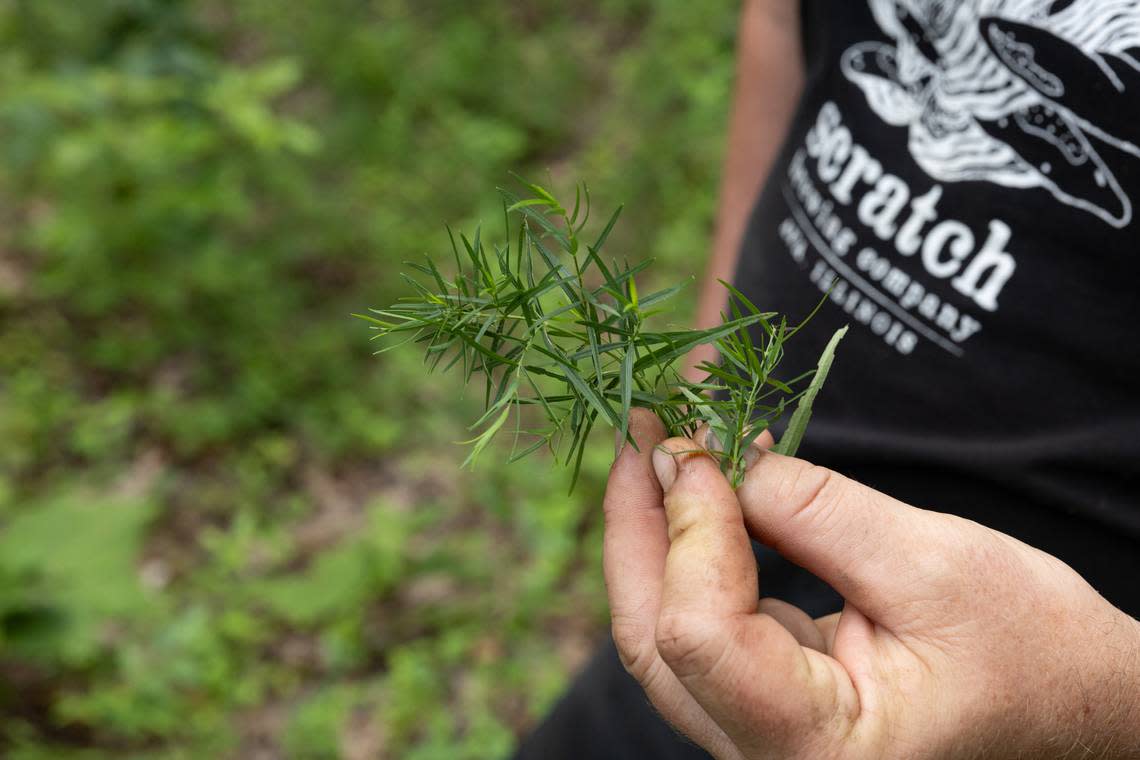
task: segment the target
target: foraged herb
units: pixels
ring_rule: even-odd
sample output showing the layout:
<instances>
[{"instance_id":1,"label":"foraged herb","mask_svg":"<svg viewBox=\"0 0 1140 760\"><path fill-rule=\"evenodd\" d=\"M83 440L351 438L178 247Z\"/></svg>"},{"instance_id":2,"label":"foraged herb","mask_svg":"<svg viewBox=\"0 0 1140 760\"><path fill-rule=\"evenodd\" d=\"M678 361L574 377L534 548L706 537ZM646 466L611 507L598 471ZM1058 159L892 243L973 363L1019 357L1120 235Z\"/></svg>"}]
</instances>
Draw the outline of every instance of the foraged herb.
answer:
<instances>
[{"instance_id":1,"label":"foraged herb","mask_svg":"<svg viewBox=\"0 0 1140 760\"><path fill-rule=\"evenodd\" d=\"M761 310L728 283L728 310L719 326L703 330L656 330L647 323L685 284L641 295L635 279L652 263L650 259L632 266L602 257L603 248L622 210L618 208L591 244L580 238L590 216L590 197L584 185L577 188L573 208L568 210L545 187L523 182L533 195L521 199L504 189L505 243L488 245L477 228L472 238L451 236L455 273L448 279L433 259L407 264L418 276L402 273L413 293L389 307L358 316L369 321L380 339L405 337L380 349L386 351L409 342L423 345L430 370L459 367L466 384L477 374L483 378L484 414L470 426L474 435L465 465L473 463L495 435L507 430L513 439L511 462L544 447L571 467L576 481L589 433L599 421L613 426L629 444L628 420L631 407L648 408L662 420L670 435L691 436L702 423L707 423L724 450L710 451L735 487L743 480L747 448L798 399L799 406L777 450L794 456L844 327L831 339L816 371L783 382L774 376L786 343L803 325L789 329L785 317ZM699 364L700 381L686 380L678 366L685 355L701 344L714 344L720 361ZM805 392L794 388L815 375Z\"/></svg>"}]
</instances>

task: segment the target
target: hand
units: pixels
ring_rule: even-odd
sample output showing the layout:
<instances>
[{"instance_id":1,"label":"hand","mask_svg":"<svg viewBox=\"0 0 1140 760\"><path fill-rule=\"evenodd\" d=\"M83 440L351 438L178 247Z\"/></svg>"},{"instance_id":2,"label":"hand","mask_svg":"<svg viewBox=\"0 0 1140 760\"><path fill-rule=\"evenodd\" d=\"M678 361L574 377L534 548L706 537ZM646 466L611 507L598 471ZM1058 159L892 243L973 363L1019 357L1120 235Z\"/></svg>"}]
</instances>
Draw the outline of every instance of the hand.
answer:
<instances>
[{"instance_id":1,"label":"hand","mask_svg":"<svg viewBox=\"0 0 1140 760\"><path fill-rule=\"evenodd\" d=\"M613 617L613 635L625 665L664 717L719 758L815 758L1140 757L1140 624L1109 604L1065 564L1012 538L961 518L917 509L810 463L760 450L736 494L698 442L664 438L663 427L653 415L635 409L630 425L639 450L626 444L613 466L606 495L605 570ZM815 620L783 601L759 598L757 572L749 534L831 584L847 601L842 613Z\"/></svg>"}]
</instances>

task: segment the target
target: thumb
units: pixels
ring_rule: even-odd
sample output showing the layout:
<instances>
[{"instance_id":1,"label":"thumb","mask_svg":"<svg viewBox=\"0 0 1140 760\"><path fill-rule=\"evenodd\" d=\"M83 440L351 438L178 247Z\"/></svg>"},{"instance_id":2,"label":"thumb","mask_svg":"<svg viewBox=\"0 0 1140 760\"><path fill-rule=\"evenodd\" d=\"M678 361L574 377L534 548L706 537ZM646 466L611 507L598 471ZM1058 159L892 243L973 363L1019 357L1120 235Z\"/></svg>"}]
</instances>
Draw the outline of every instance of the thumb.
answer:
<instances>
[{"instance_id":1,"label":"thumb","mask_svg":"<svg viewBox=\"0 0 1140 760\"><path fill-rule=\"evenodd\" d=\"M948 534L954 533L947 516L912 507L828 469L765 450L749 470L737 494L750 534L788 559L818 576L871 618L882 621L900 602L920 592L923 582L946 576L950 556Z\"/></svg>"},{"instance_id":2,"label":"thumb","mask_svg":"<svg viewBox=\"0 0 1140 760\"><path fill-rule=\"evenodd\" d=\"M664 663L714 722L749 756L794 756L797 749L820 737L843 733L858 713L858 696L847 672L835 660L819 652L802 647L796 637L773 616L759 611L756 565L737 498L714 460L692 440L672 437L653 451L653 464L663 491L670 541L666 560L661 604L655 635L657 649Z\"/></svg>"}]
</instances>

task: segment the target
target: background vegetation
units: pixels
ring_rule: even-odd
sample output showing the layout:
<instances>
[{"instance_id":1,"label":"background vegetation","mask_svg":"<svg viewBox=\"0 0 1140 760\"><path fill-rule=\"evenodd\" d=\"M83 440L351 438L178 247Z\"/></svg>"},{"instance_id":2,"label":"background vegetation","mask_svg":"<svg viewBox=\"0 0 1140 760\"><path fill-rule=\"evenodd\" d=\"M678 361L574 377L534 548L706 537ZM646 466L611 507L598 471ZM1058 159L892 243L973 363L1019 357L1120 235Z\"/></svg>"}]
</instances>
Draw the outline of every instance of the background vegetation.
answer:
<instances>
[{"instance_id":1,"label":"background vegetation","mask_svg":"<svg viewBox=\"0 0 1140 760\"><path fill-rule=\"evenodd\" d=\"M347 314L394 298L398 263L426 252L446 253L445 221L463 230L500 217L495 189L513 168L563 190L586 178L602 211L628 203L610 251L658 257L657 275L665 281L700 271L707 245L730 81L737 3L729 0L465 0L0 0L0 754L13 758L490 758L502 756L548 706L607 627L599 560L599 492L613 449L608 436L589 451L580 488L567 498L567 475L538 463L502 467L489 451L474 474L457 470L475 402L459 398L454 377L425 378L415 350L372 357L368 330Z\"/></svg>"}]
</instances>

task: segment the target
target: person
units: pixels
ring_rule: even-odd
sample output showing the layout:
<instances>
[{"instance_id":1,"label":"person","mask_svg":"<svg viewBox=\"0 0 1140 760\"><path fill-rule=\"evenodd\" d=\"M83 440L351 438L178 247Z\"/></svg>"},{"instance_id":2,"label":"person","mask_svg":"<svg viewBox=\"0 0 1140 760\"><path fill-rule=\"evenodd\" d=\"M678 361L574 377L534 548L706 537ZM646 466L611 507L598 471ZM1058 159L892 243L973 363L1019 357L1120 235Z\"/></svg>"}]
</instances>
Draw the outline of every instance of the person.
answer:
<instances>
[{"instance_id":1,"label":"person","mask_svg":"<svg viewBox=\"0 0 1140 760\"><path fill-rule=\"evenodd\" d=\"M803 316L826 297L815 319L788 344L783 368L792 376L811 368L834 329L850 324L797 460L756 447L743 485L733 491L704 449L716 441L669 439L653 415L635 410L630 426L639 445L619 450L605 499L605 571L616 643L596 656L552 713L520 747L519 758L763 758L1140 757L1140 353L1133 330L1140 324L1139 263L1132 199L1140 188L1140 3L1093 0L750 0L742 9L736 89L715 240L697 320L715 323L726 298L716 279L730 279L763 309Z\"/></svg>"}]
</instances>

